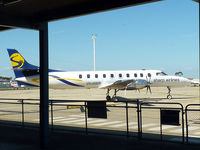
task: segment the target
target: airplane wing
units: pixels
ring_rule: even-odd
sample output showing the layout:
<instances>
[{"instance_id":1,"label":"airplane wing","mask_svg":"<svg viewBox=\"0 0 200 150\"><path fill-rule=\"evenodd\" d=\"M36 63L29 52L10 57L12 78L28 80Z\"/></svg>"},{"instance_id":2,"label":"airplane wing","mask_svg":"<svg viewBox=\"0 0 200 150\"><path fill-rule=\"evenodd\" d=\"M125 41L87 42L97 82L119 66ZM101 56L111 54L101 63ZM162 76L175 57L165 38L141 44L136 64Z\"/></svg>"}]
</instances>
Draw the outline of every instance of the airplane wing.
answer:
<instances>
[{"instance_id":1,"label":"airplane wing","mask_svg":"<svg viewBox=\"0 0 200 150\"><path fill-rule=\"evenodd\" d=\"M140 79L135 82L131 83L130 83L127 85L128 89L141 89L151 85L151 83L146 80Z\"/></svg>"},{"instance_id":2,"label":"airplane wing","mask_svg":"<svg viewBox=\"0 0 200 150\"><path fill-rule=\"evenodd\" d=\"M104 89L106 88L115 89L125 89L126 88L128 84L133 83L135 83L137 81L132 79L130 80L118 80L114 82L110 83L103 83L98 87Z\"/></svg>"}]
</instances>

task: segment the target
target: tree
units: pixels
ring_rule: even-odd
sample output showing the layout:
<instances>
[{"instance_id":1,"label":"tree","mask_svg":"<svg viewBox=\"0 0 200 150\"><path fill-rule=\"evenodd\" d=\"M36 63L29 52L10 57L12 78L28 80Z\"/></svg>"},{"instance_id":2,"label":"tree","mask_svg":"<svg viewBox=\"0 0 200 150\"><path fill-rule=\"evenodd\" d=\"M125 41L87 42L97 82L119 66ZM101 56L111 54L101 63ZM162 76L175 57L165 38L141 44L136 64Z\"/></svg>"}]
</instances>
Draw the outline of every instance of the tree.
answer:
<instances>
[{"instance_id":1,"label":"tree","mask_svg":"<svg viewBox=\"0 0 200 150\"><path fill-rule=\"evenodd\" d=\"M6 77L0 76L0 79L3 80L11 80L13 78L11 77Z\"/></svg>"},{"instance_id":2,"label":"tree","mask_svg":"<svg viewBox=\"0 0 200 150\"><path fill-rule=\"evenodd\" d=\"M183 73L181 72L176 72L175 75L178 76L183 76Z\"/></svg>"}]
</instances>

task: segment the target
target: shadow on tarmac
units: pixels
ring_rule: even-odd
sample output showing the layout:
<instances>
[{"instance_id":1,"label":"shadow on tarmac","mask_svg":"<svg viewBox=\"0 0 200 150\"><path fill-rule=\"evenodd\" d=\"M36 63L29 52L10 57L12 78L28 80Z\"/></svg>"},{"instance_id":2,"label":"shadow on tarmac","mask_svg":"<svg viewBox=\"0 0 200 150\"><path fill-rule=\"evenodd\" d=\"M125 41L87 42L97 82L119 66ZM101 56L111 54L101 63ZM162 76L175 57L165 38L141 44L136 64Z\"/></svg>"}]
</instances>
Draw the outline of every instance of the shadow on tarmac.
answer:
<instances>
[{"instance_id":1,"label":"shadow on tarmac","mask_svg":"<svg viewBox=\"0 0 200 150\"><path fill-rule=\"evenodd\" d=\"M138 140L138 138L134 137L107 135L98 134L92 133L86 134L82 132L68 132L61 129L59 130L55 130L50 132L49 139L49 146L48 150L63 150L67 149L72 150L114 150L145 150L149 149L160 150L175 150L179 149L184 150L195 150L199 149L199 145L183 144L179 142L176 143L172 142L165 142L150 140L151 139L145 140ZM40 150L40 137L38 128L29 127L11 126L2 125L0 122L0 150ZM148 136L153 136L152 134Z\"/></svg>"}]
</instances>

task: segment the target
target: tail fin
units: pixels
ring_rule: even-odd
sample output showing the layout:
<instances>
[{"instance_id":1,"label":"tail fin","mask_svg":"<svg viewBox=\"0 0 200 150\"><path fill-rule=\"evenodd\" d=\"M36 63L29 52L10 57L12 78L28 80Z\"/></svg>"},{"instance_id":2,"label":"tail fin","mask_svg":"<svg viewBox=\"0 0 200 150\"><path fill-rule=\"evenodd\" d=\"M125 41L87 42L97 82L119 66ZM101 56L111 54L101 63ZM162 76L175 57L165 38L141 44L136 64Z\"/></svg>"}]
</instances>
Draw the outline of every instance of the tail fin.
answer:
<instances>
[{"instance_id":1,"label":"tail fin","mask_svg":"<svg viewBox=\"0 0 200 150\"><path fill-rule=\"evenodd\" d=\"M15 74L16 78L29 76L31 75L38 74L39 67L28 63L18 51L14 49L7 49L8 51L9 56L11 63L12 66Z\"/></svg>"}]
</instances>

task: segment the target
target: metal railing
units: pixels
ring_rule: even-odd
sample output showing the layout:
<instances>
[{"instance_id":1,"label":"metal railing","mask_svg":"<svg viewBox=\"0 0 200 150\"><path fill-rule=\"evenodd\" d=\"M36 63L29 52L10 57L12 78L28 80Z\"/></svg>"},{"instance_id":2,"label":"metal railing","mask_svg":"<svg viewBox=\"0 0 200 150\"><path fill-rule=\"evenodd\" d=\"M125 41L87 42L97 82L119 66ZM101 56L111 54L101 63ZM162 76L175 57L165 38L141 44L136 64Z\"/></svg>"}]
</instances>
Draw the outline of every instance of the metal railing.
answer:
<instances>
[{"instance_id":1,"label":"metal railing","mask_svg":"<svg viewBox=\"0 0 200 150\"><path fill-rule=\"evenodd\" d=\"M186 139L186 143L190 143L188 141L189 137L188 136L189 131L188 124L188 112L191 111L200 111L199 109L189 109L189 107L200 106L200 104L190 104L185 107L185 121L184 118L184 108L182 104L181 103L177 103L155 102L141 102L137 99L138 100L130 101L125 101L107 102L105 103L110 103L119 104L121 105L108 105L106 106L107 108L122 109L124 110L125 116L124 121L125 119L126 129L125 134L127 137L131 136L133 132L135 133L135 134L139 139L144 138L146 138L142 135L147 133L143 131L144 122L143 124L143 122L145 115L144 110L148 111L149 112L145 114L150 114L148 113L153 111L151 110L156 110L155 113L158 117L156 117L156 121L159 121L159 135L160 139L158 139L164 141L163 136L164 136L163 131L163 125L161 121L161 110L178 110L182 113L180 115L181 125L180 123L181 129L181 135L177 135L182 138L181 142L185 143L185 139ZM83 112L81 113L84 113L84 129L86 134L88 134L92 131L89 131L89 121L87 108L88 108L87 102L89 102L90 101L60 100L49 100L49 111L50 117L49 119L51 131L52 130L58 129L56 123L55 125L56 120L54 116L56 112L57 112L56 107L60 107L75 106L82 108L85 108ZM22 125L20 126L24 127L28 126L35 127L33 124L33 126L29 124L27 125L26 117L24 116L29 113L26 111L25 106L29 105L33 105L38 107L38 110L40 105L40 104L38 99L10 99L0 98L0 104L11 105L22 105L17 108L20 108L19 112L17 112L21 114L21 119L15 122L19 122L21 123L17 125ZM131 118L136 120L137 128L134 132L130 130L130 122ZM58 125L63 127L65 127L61 129L68 129L63 125ZM34 111L34 113L39 114L39 111L37 112ZM4 123L1 118L0 119L2 124L3 123ZM184 129L186 129L186 138L185 135L185 131ZM186 128L185 128L184 123L186 123ZM0 113L2 108L0 106ZM81 103L82 104L77 104L77 103ZM95 106L98 107L102 107L100 106ZM153 134L155 133L151 133L149 134ZM38 120L39 122L39 117ZM1 117L1 113L0 116Z\"/></svg>"},{"instance_id":2,"label":"metal railing","mask_svg":"<svg viewBox=\"0 0 200 150\"><path fill-rule=\"evenodd\" d=\"M182 128L182 143L184 143L185 134L184 133L184 109L182 104L180 103L176 103L160 102L151 102L145 103L147 102L143 102L139 104L139 110L138 110L140 114L139 116L140 116L139 122L138 132L140 136L141 139L142 133L142 110L148 109L151 110L159 110L160 114L159 112L160 117L159 115L160 120L159 118L160 130L160 139L162 142L163 138L163 129L162 127L163 125L161 117L161 111L164 110L180 110L181 112L181 120L182 124L181 122ZM150 104L155 104L152 106L147 106ZM180 107L176 107L174 106L173 108L173 105L179 106ZM156 105L161 105L159 106L154 106ZM149 104L146 106L144 105Z\"/></svg>"},{"instance_id":3,"label":"metal railing","mask_svg":"<svg viewBox=\"0 0 200 150\"><path fill-rule=\"evenodd\" d=\"M188 145L189 141L189 121L188 112L200 112L200 108L200 104L188 104L185 108L185 116L186 120L185 118L186 122L186 142ZM199 120L198 124L200 124L200 113L198 115L198 120ZM188 108L191 107L193 108ZM200 139L199 140L200 142Z\"/></svg>"}]
</instances>

